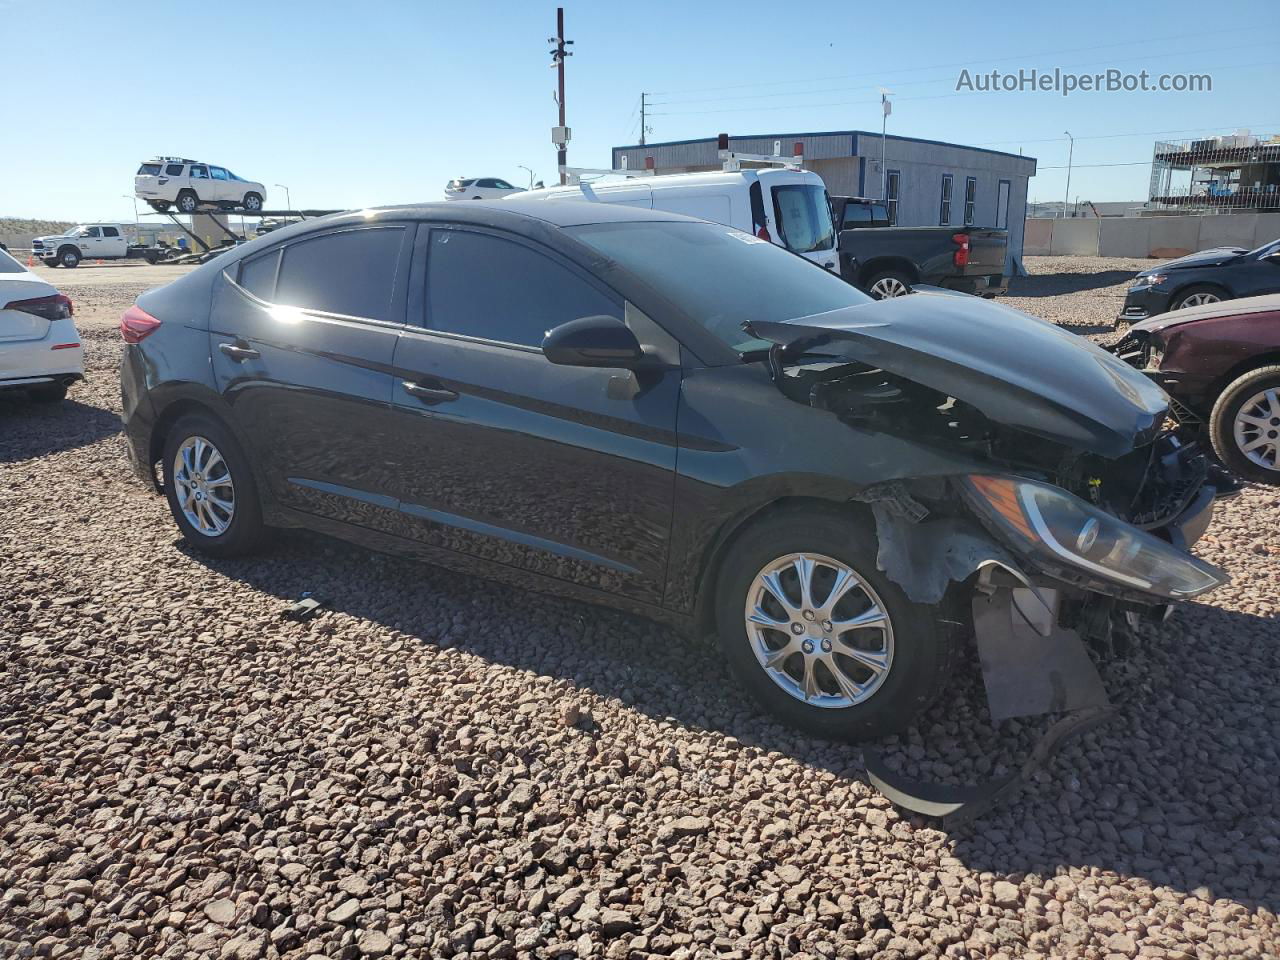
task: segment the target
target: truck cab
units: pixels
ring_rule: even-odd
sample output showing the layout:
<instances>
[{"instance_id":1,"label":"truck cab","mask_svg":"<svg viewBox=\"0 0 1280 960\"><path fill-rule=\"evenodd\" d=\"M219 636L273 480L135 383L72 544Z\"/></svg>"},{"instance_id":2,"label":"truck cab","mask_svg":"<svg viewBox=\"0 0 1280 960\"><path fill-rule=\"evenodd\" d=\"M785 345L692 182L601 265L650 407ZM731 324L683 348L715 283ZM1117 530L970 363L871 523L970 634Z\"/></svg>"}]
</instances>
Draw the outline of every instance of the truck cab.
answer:
<instances>
[{"instance_id":1,"label":"truck cab","mask_svg":"<svg viewBox=\"0 0 1280 960\"><path fill-rule=\"evenodd\" d=\"M32 254L51 267L61 265L68 268L75 268L84 259L122 259L129 256L129 243L124 226L118 223L91 223L78 225L60 235L42 237L32 240Z\"/></svg>"}]
</instances>

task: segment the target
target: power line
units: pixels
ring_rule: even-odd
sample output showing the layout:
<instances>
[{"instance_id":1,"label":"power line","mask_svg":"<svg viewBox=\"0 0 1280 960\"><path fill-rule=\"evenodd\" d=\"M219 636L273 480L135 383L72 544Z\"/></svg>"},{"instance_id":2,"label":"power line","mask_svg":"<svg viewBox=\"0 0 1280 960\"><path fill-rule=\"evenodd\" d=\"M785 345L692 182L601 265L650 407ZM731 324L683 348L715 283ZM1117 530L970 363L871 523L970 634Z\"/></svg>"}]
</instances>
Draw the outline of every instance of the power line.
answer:
<instances>
[{"instance_id":1,"label":"power line","mask_svg":"<svg viewBox=\"0 0 1280 960\"><path fill-rule=\"evenodd\" d=\"M1103 44L1093 44L1089 46L1046 51L1038 53L1013 55L1006 57L912 66L872 72L836 75L794 80L774 79L752 83L700 88L689 88L655 93L654 96L668 96L672 94L739 89L786 84L817 82L865 77L882 77L886 74L914 72L924 69L955 67L971 67L977 64L997 63L1085 51L1089 51L1142 44L1147 45L1168 41L1192 38L1201 39L1207 36L1230 33L1238 35L1238 28L1225 28L1219 30L1199 31L1192 33Z\"/></svg>"},{"instance_id":2,"label":"power line","mask_svg":"<svg viewBox=\"0 0 1280 960\"><path fill-rule=\"evenodd\" d=\"M1255 122L1234 124L1218 124L1193 128L1189 128L1116 134L1077 136L1076 140L1092 140L1122 138L1133 138L1145 136L1155 136L1180 133L1190 133L1228 129L1280 127L1280 121L1268 121L1259 123ZM973 144L973 146L986 146L1016 143L1020 144L1035 143L1060 142L1063 136L1031 139L1013 139L998 141L989 141Z\"/></svg>"},{"instance_id":3,"label":"power line","mask_svg":"<svg viewBox=\"0 0 1280 960\"><path fill-rule=\"evenodd\" d=\"M1150 54L1124 59L1095 60L1059 65L1059 69L1076 69L1085 67L1136 63L1155 59L1222 52L1232 52L1253 47L1274 47L1274 41L1264 41L1252 44L1239 44L1217 48ZM696 99L684 99L653 102L656 106L693 104L803 96L811 94L846 91L849 85L836 86L800 91L789 91ZM894 81L894 87L915 86L951 82L956 79L954 74L921 80Z\"/></svg>"},{"instance_id":4,"label":"power line","mask_svg":"<svg viewBox=\"0 0 1280 960\"><path fill-rule=\"evenodd\" d=\"M881 102L877 99L860 100L830 101L814 103L804 101L772 106L760 106L725 108L708 110L656 112L649 114L655 116L678 116L717 115L729 113L752 112L761 112L835 106L850 106L876 104ZM977 96L989 96L994 92L974 90L941 94L894 98L896 102L905 102ZM1221 71L1275 65L1277 60L1245 64L1230 64L1219 67L1205 68ZM1148 91L1152 92L1178 92L1176 91ZM1034 91L1011 91L1030 93Z\"/></svg>"}]
</instances>

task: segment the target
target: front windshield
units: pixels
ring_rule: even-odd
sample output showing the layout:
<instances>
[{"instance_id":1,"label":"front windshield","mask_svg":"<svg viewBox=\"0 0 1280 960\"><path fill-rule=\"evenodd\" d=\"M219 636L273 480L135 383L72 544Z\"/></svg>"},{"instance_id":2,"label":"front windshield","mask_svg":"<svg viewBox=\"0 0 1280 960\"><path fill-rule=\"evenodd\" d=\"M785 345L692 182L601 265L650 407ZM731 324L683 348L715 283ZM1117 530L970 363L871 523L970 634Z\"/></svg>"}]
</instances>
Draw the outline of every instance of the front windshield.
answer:
<instances>
[{"instance_id":1,"label":"front windshield","mask_svg":"<svg viewBox=\"0 0 1280 960\"><path fill-rule=\"evenodd\" d=\"M739 351L768 347L767 341L747 337L742 328L743 321L785 321L872 302L871 298L826 269L749 234L719 224L651 221L590 225L568 228L567 232L639 278L730 347Z\"/></svg>"},{"instance_id":2,"label":"front windshield","mask_svg":"<svg viewBox=\"0 0 1280 960\"><path fill-rule=\"evenodd\" d=\"M800 253L823 251L833 249L835 237L830 208L824 187L812 184L775 185L772 190L775 210L775 218L785 245L793 251Z\"/></svg>"},{"instance_id":3,"label":"front windshield","mask_svg":"<svg viewBox=\"0 0 1280 960\"><path fill-rule=\"evenodd\" d=\"M1259 259L1264 258L1273 254L1280 253L1280 238L1266 244L1250 252L1249 256Z\"/></svg>"}]
</instances>

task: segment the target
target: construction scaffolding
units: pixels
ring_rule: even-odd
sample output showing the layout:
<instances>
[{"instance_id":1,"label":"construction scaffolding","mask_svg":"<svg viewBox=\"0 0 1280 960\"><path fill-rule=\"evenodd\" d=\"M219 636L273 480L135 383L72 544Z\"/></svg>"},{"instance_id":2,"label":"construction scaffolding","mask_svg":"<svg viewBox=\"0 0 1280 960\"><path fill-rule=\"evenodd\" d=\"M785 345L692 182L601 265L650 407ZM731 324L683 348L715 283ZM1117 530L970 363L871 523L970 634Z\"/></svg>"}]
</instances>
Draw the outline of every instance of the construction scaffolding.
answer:
<instances>
[{"instance_id":1,"label":"construction scaffolding","mask_svg":"<svg viewBox=\"0 0 1280 960\"><path fill-rule=\"evenodd\" d=\"M1231 135L1185 141L1157 141L1154 146L1149 193L1149 209L1183 213L1222 213L1272 211L1280 210L1280 135L1265 140L1246 131Z\"/></svg>"}]
</instances>

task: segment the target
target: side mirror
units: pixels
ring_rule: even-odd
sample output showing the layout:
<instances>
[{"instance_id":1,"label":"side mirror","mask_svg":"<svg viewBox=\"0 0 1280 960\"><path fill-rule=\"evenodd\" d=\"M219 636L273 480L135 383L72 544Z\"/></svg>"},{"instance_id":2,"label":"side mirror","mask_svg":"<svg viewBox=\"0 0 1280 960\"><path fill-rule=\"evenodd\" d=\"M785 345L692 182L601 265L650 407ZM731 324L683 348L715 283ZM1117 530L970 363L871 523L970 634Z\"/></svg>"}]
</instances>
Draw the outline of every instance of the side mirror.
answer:
<instances>
[{"instance_id":1,"label":"side mirror","mask_svg":"<svg viewBox=\"0 0 1280 960\"><path fill-rule=\"evenodd\" d=\"M635 368L643 365L646 359L643 348L633 332L618 318L602 315L579 318L557 326L547 332L542 343L542 350L547 359L553 363L564 365L607 368Z\"/></svg>"}]
</instances>

